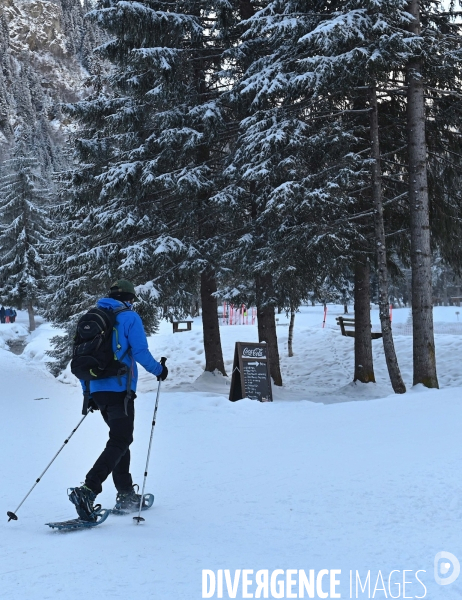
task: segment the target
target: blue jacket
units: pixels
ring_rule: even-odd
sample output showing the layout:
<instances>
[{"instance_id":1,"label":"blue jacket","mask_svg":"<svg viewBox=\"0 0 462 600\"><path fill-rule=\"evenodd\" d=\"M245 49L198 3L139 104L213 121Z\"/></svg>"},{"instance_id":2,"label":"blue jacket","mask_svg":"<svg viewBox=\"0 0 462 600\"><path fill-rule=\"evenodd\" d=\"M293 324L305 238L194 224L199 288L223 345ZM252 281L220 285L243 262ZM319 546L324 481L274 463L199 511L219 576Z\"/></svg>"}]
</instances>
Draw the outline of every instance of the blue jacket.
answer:
<instances>
[{"instance_id":1,"label":"blue jacket","mask_svg":"<svg viewBox=\"0 0 462 600\"><path fill-rule=\"evenodd\" d=\"M162 365L154 359L148 348L147 340L142 321L139 315L131 310L118 313L115 327L116 331L113 334L113 351L132 371L131 390L136 391L138 372L136 363L140 364L149 372L158 377L162 371ZM112 377L90 382L90 393L105 391L123 392L127 390L127 375L120 377ZM97 303L98 308L109 309L123 307L124 303L111 298L102 298ZM83 390L85 384L81 381Z\"/></svg>"}]
</instances>

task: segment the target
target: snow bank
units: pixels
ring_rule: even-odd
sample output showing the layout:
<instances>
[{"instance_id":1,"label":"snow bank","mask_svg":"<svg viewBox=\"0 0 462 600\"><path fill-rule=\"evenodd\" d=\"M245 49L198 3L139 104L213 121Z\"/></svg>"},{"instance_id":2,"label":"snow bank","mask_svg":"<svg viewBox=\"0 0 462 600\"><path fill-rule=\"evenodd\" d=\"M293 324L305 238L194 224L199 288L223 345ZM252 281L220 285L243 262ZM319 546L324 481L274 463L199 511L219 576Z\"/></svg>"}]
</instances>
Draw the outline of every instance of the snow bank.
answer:
<instances>
[{"instance_id":1,"label":"snow bank","mask_svg":"<svg viewBox=\"0 0 462 600\"><path fill-rule=\"evenodd\" d=\"M462 561L462 545L459 532L462 514L461 375L460 363L462 336L437 335L438 369L445 390L428 390L418 385L403 396L390 395L380 340L373 344L378 384L351 385L353 340L341 336L334 322L334 307L330 307L326 329L322 329L322 307L308 307L297 315L293 359L286 358L287 327L281 314L278 328L285 386L277 390L275 403L228 402L228 381L219 374L203 374L202 332L196 319L192 331L173 335L167 323L148 341L156 356L168 355L170 377L162 386L147 487L157 498L143 525L137 526L130 517L111 517L97 529L63 534L45 528L45 522L74 516L65 488L79 484L105 444L107 430L99 414L89 415L18 513L19 522L0 522L2 561L2 600L77 600L89 594L99 598L163 598L195 600L202 598L202 570L229 569L232 578L238 569L252 571L249 592L256 593L255 578L257 570L338 570L340 598L350 598L349 573L358 571L363 584L370 570L371 594L379 576L401 582L400 596L406 579L406 597L424 597L434 600L456 600L462 596L462 578L447 586L436 585L432 564L438 551L450 552ZM77 387L60 383L44 370L42 353L52 332L44 323L29 340L28 353L18 357L0 348L0 369L9 376L3 378L0 444L5 458L0 463L0 501L4 512L14 510L80 419L81 393ZM142 483L158 381L141 369L132 464L135 481ZM226 366L230 374L235 340L254 341L257 334L253 326L221 327ZM411 375L411 337L397 336L398 355L408 385ZM114 504L115 489L108 479L98 501L108 508ZM387 590L375 592L375 598L390 598ZM235 598L244 598L241 583ZM417 570L426 590L416 580ZM223 598L232 598L225 586ZM403 309L402 323L410 311Z\"/></svg>"},{"instance_id":2,"label":"snow bank","mask_svg":"<svg viewBox=\"0 0 462 600\"><path fill-rule=\"evenodd\" d=\"M43 323L33 333L28 336L27 342L22 355L26 361L31 362L45 366L45 364L53 360L47 355L47 351L51 349L50 341L53 336L59 335L61 331L53 327L48 323Z\"/></svg>"},{"instance_id":3,"label":"snow bank","mask_svg":"<svg viewBox=\"0 0 462 600\"><path fill-rule=\"evenodd\" d=\"M7 349L12 342L18 342L25 341L28 335L28 330L21 324L16 322L11 324L7 323L3 324L0 324L0 348Z\"/></svg>"}]
</instances>

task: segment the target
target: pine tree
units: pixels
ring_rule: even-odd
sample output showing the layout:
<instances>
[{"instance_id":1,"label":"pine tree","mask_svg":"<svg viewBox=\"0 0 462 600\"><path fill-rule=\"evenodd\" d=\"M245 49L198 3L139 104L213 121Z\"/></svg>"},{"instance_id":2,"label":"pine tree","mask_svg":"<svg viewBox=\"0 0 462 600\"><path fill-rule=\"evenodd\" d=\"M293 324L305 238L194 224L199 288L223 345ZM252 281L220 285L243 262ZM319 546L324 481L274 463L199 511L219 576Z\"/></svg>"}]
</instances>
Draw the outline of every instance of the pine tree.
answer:
<instances>
[{"instance_id":1,"label":"pine tree","mask_svg":"<svg viewBox=\"0 0 462 600\"><path fill-rule=\"evenodd\" d=\"M314 101L324 94L343 98L344 107L339 103L336 113L343 115L340 126L345 133L351 132L350 148L357 153L358 159L371 145L372 161L365 154L363 161L358 160L356 178L362 169L363 175L370 161L370 184L365 177L363 190L352 205L355 212L366 211L364 225L368 228L367 215L374 213L375 232L367 232L362 244L353 243L351 249L367 254L356 259L355 276L359 289L355 289L355 380L374 381L372 362L369 307L370 297L368 277L369 259L365 257L376 247L377 272L380 283L380 292L379 300L384 348L391 381L395 391L401 393L406 390L400 374L393 343L388 307L387 264L382 199L383 192L380 156L376 94L376 85L383 87L388 84L389 73L400 66L398 57L409 54L410 47L405 35L397 33L408 22L402 3L392 1L379 4L351 2L330 5L331 15L324 14L320 23L302 38L305 62L313 70L299 76L301 80L308 81L304 85L314 92ZM371 113L369 142L366 136L368 123L364 120L368 109ZM373 208L369 199L368 187L372 190ZM367 92L369 88L369 108L367 108ZM331 92L335 82L336 92Z\"/></svg>"},{"instance_id":2,"label":"pine tree","mask_svg":"<svg viewBox=\"0 0 462 600\"><path fill-rule=\"evenodd\" d=\"M0 160L2 160L2 155L6 148L5 148L14 135L9 121L10 111L10 99L8 91L8 77L10 74L10 62L8 54L8 45L9 41L7 24L4 15L0 13Z\"/></svg>"},{"instance_id":3,"label":"pine tree","mask_svg":"<svg viewBox=\"0 0 462 600\"><path fill-rule=\"evenodd\" d=\"M44 287L45 277L43 266L43 245L48 241L52 227L47 216L49 209L49 195L46 182L40 173L40 166L36 158L25 154L20 147L13 158L4 162L0 179L0 212L2 219L0 234L0 284L3 301L18 308L26 307L29 314L30 332L35 330L34 308Z\"/></svg>"},{"instance_id":4,"label":"pine tree","mask_svg":"<svg viewBox=\"0 0 462 600\"><path fill-rule=\"evenodd\" d=\"M391 330L391 321L389 311L389 294L385 226L384 220L383 191L380 148L377 95L376 89L373 85L369 92L370 120L371 155L373 160L371 170L372 197L373 201L377 266L379 311L385 355L391 382L395 393L405 393L406 388L400 373Z\"/></svg>"},{"instance_id":5,"label":"pine tree","mask_svg":"<svg viewBox=\"0 0 462 600\"><path fill-rule=\"evenodd\" d=\"M331 99L327 93L318 96L316 105L309 105L314 91L300 92L295 85L299 38L323 18L315 9L307 10L304 2L268 2L256 15L248 20L243 43L233 52L238 80L230 96L240 114L240 132L229 173L235 183L232 187L234 198L229 212L235 212L235 226L244 216L244 224L239 230L239 245L229 255L244 281L253 272L259 288L264 281L266 290L254 292L271 312L270 319L274 322L274 305L291 305L290 297L285 297L287 279L298 279L297 288L309 290L324 275L330 259L338 259L331 271L339 275L346 269L341 264L353 239L358 238L358 227L354 227L348 219L348 208L355 200L349 193L364 186L364 175L360 160L351 153L352 146L357 140L357 133L351 125L347 132L340 119L327 120L325 116L343 110L339 98ZM331 222L337 222L338 227L322 232L319 226Z\"/></svg>"},{"instance_id":6,"label":"pine tree","mask_svg":"<svg viewBox=\"0 0 462 600\"><path fill-rule=\"evenodd\" d=\"M455 172L455 163L460 161L460 91L461 37L457 34L459 26L452 11L445 12L436 1L388 4L391 10L377 18L378 7L372 5L368 11L380 24L381 35L376 53L365 52L370 35L357 36L358 63L380 89L379 112L388 111L387 104L397 106L389 94L404 98L406 114L399 110L395 115L395 137L405 143L396 144L390 162L386 161L387 169L395 178L408 186L409 192L408 201L410 224L410 254L413 276L414 384L423 383L431 388L437 386L432 317L430 230L434 232L434 243L448 249L447 231L442 231L442 221L447 222L447 215L456 216L451 227L452 231L459 229L460 201L460 183L457 176L446 176ZM443 163L446 177L434 177L430 184L433 192L433 213L437 218L431 221L428 188L428 173L441 173ZM405 44L402 50L388 53L393 62L388 59L382 64L383 48L391 41L395 44L398 40ZM388 71L369 70L367 63L360 59L365 56L370 62L387 65ZM386 26L395 25L394 35L384 35ZM425 133L426 126L434 135ZM424 26L420 29L420 13ZM381 12L387 3L381 3ZM345 27L348 37L352 33ZM362 2L361 10L367 9ZM342 18L346 16L344 6Z\"/></svg>"},{"instance_id":7,"label":"pine tree","mask_svg":"<svg viewBox=\"0 0 462 600\"><path fill-rule=\"evenodd\" d=\"M413 384L422 383L428 387L438 387L433 329L432 298L432 248L438 247L449 263L459 268L461 257L460 246L456 241L461 238L460 216L462 208L460 192L462 147L460 124L462 106L460 100L461 93L462 43L459 14L455 11L455 2L450 2L448 11L438 2L423 0L419 2L412 0L407 7L411 17L409 33L422 42L419 49L410 57L406 67L407 101L407 135L409 170L409 193L411 224L412 299L414 365Z\"/></svg>"},{"instance_id":8,"label":"pine tree","mask_svg":"<svg viewBox=\"0 0 462 600\"><path fill-rule=\"evenodd\" d=\"M370 160L371 142L369 131L369 89L377 89L381 148L385 171L380 176L384 198L384 216L391 253L397 252L405 263L409 246L406 228L409 220L406 190L408 179L404 74L411 60L420 59L431 101L426 103L429 127L439 133L428 137L434 153L429 157L430 172L441 173L443 164L449 177L432 179L435 212L457 216L460 205L455 150L459 138L458 95L460 50L453 15L443 12L436 2L425 2L424 16L426 27L420 36L408 34L413 19L405 1L306 3L301 1L263 3L261 10L250 21L244 44L236 51L244 72L235 92L248 108L250 115L241 125L242 132L234 163L235 173L251 179L254 190L261 184L267 187L264 213L268 216L268 231L275 233L274 223L283 234L288 253L281 247L278 256L284 265L294 251L306 257L306 248L315 247L322 256L321 262L331 270L331 260L352 262L361 255L371 256L376 243L372 220L374 210L370 192L377 155ZM440 224L436 221L431 223L436 241L451 253ZM296 136L284 137L289 120L300 122L298 149ZM281 172L279 165L294 165L292 172ZM450 228L457 229L459 220L453 218ZM422 329L433 338L427 322ZM425 345L428 359L433 346ZM385 308L387 294L383 293L381 302ZM386 310L382 309L386 333ZM382 254L380 271L385 274Z\"/></svg>"},{"instance_id":9,"label":"pine tree","mask_svg":"<svg viewBox=\"0 0 462 600\"><path fill-rule=\"evenodd\" d=\"M200 280L202 301L206 370L225 372L221 349L215 291L220 252L221 214L211 200L220 188L222 164L227 145L225 115L216 100L220 93L220 83L215 73L221 69L221 57L225 42L218 29L229 11L227 2L182 2L175 6L161 2L120 2L100 1L89 16L110 39L99 48L98 55L113 66L110 74L88 99L65 108L81 127L75 138L78 164L69 181L69 202L65 208L69 234L76 233L73 257L66 261L65 289L72 289L74 276L101 281L122 274L140 283L152 282L157 290L157 303L180 315L189 310Z\"/></svg>"},{"instance_id":10,"label":"pine tree","mask_svg":"<svg viewBox=\"0 0 462 600\"><path fill-rule=\"evenodd\" d=\"M94 75L99 61L93 54L93 50L98 46L105 41L103 33L97 26L88 19L84 15L94 8L94 4L93 0L59 0L61 6L62 14L63 28L66 35L66 45L70 55L75 57L78 61L90 74Z\"/></svg>"}]
</instances>

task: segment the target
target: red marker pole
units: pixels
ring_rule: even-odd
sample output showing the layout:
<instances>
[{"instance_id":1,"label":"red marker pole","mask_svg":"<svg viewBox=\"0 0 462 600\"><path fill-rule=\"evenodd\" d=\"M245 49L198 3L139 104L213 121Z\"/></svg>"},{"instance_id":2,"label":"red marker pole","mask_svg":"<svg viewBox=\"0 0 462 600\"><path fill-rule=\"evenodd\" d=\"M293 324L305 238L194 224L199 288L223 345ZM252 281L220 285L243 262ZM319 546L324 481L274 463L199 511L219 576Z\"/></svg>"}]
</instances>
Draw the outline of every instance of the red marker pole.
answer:
<instances>
[{"instance_id":1,"label":"red marker pole","mask_svg":"<svg viewBox=\"0 0 462 600\"><path fill-rule=\"evenodd\" d=\"M324 318L322 326L323 329L325 326L327 314L327 305L325 305L324 308Z\"/></svg>"},{"instance_id":2,"label":"red marker pole","mask_svg":"<svg viewBox=\"0 0 462 600\"><path fill-rule=\"evenodd\" d=\"M391 303L389 306L390 322L390 323L392 322L392 318L393 306Z\"/></svg>"}]
</instances>

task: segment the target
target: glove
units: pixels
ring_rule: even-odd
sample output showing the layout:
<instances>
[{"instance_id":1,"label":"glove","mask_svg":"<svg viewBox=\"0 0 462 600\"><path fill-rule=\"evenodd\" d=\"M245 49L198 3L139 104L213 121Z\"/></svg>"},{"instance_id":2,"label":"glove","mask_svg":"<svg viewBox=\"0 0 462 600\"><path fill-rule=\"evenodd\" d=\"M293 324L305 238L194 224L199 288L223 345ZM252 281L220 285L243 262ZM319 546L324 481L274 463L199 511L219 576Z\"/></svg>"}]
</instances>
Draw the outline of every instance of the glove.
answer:
<instances>
[{"instance_id":1,"label":"glove","mask_svg":"<svg viewBox=\"0 0 462 600\"><path fill-rule=\"evenodd\" d=\"M168 370L164 363L162 366L163 367L162 370L161 374L158 376L157 375L157 380L159 381L163 381L167 378L168 374Z\"/></svg>"},{"instance_id":2,"label":"glove","mask_svg":"<svg viewBox=\"0 0 462 600\"><path fill-rule=\"evenodd\" d=\"M89 412L91 410L95 411L99 410L99 408L95 401L90 397L88 404L88 408Z\"/></svg>"}]
</instances>

